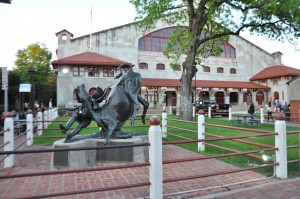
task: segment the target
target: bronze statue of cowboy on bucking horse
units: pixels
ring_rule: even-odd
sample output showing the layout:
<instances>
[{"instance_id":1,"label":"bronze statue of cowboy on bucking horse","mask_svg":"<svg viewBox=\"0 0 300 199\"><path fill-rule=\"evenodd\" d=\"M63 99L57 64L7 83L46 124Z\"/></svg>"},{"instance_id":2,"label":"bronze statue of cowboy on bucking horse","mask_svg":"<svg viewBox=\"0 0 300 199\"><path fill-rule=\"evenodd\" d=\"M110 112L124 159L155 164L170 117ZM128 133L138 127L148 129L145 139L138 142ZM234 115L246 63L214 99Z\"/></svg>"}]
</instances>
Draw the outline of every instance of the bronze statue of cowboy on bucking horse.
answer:
<instances>
[{"instance_id":1,"label":"bronze statue of cowboy on bucking horse","mask_svg":"<svg viewBox=\"0 0 300 199\"><path fill-rule=\"evenodd\" d=\"M98 93L97 97L91 97L86 90L84 84L78 86L75 90L77 101L83 105L78 106L78 107L71 118L68 122L66 126L60 125L61 130L64 135L76 120L79 124L71 133L66 136L65 142L69 142L71 138L80 132L84 128L88 126L93 119L101 129L97 136L99 138L106 138L105 144L108 144L110 138L126 138L131 137L131 134L122 132L121 128L131 116L131 124L133 125L141 103L143 106L142 121L145 125L145 120L146 114L149 104L141 95L141 75L132 71L132 66L129 64L123 64L118 67L120 74L114 79L120 78L117 84L110 86L103 92L101 88L97 88ZM103 102L101 101L105 100L104 104L96 108L94 108L93 104Z\"/></svg>"}]
</instances>

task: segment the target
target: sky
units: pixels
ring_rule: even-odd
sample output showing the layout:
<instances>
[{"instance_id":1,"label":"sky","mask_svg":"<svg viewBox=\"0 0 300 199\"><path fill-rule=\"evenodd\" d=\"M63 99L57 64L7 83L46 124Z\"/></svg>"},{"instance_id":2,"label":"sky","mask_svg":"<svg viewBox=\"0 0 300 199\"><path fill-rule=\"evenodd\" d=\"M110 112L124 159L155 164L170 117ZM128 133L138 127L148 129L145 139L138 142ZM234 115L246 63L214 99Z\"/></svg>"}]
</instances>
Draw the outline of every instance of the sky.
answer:
<instances>
[{"instance_id":1,"label":"sky","mask_svg":"<svg viewBox=\"0 0 300 199\"><path fill-rule=\"evenodd\" d=\"M91 33L91 31L96 32L133 22L136 15L135 7L129 3L129 0L52 0L12 0L11 4L6 4L0 3L0 67L7 67L10 71L14 66L17 50L24 49L29 45L37 42L44 43L47 49L52 52L52 61L57 59L55 52L57 45L57 40L55 33L65 29L74 34L74 38ZM276 41L270 41L263 37L251 36L247 33L242 33L241 36L270 53L279 51L283 53L282 61L284 65L300 69L300 46L294 46L288 42L284 43ZM92 8L92 27L91 24L91 6Z\"/></svg>"}]
</instances>

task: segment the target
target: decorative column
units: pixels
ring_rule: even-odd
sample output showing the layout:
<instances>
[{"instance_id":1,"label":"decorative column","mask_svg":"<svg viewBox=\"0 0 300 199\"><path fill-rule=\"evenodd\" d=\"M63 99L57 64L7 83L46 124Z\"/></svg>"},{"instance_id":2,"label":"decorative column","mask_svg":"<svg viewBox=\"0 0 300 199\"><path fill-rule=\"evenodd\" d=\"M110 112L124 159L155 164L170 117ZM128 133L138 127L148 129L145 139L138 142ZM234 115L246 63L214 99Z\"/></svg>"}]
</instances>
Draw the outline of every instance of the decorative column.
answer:
<instances>
[{"instance_id":1,"label":"decorative column","mask_svg":"<svg viewBox=\"0 0 300 199\"><path fill-rule=\"evenodd\" d=\"M160 118L157 116L151 116L149 120L150 124L149 133L148 131L150 145L149 148L149 159L150 165L149 169L150 173L150 197L152 199L162 199L163 197L163 188L162 167L162 140L160 124Z\"/></svg>"},{"instance_id":2,"label":"decorative column","mask_svg":"<svg viewBox=\"0 0 300 199\"><path fill-rule=\"evenodd\" d=\"M5 115L6 119L5 117L4 126L4 130L6 130L4 134L4 143L9 143L4 146L4 151L13 151L14 149L14 123L13 118L14 114L11 112L7 112ZM4 168L10 167L14 166L14 154L9 154L4 160Z\"/></svg>"},{"instance_id":3,"label":"decorative column","mask_svg":"<svg viewBox=\"0 0 300 199\"><path fill-rule=\"evenodd\" d=\"M205 131L205 125L204 127L205 119L204 114L205 114L203 110L199 110L198 115L198 140L201 139L205 139L204 133ZM203 142L198 142L198 151L205 151L205 146Z\"/></svg>"},{"instance_id":4,"label":"decorative column","mask_svg":"<svg viewBox=\"0 0 300 199\"><path fill-rule=\"evenodd\" d=\"M275 147L279 149L275 151L276 157L276 162L280 163L278 164L280 165L276 166L276 177L284 179L288 178L287 177L287 149L286 130L286 126L285 117L284 113L280 112L277 112L275 116L276 121L275 122L275 133L277 133L279 134L275 136Z\"/></svg>"}]
</instances>

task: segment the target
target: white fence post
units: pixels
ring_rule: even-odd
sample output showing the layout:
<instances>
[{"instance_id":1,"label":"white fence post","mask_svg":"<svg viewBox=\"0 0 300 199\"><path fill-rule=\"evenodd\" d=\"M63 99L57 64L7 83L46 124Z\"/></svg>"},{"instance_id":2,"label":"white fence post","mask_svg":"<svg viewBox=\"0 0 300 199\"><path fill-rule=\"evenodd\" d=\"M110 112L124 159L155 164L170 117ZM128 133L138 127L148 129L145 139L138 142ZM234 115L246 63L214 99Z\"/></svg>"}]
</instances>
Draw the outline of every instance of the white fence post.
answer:
<instances>
[{"instance_id":1,"label":"white fence post","mask_svg":"<svg viewBox=\"0 0 300 199\"><path fill-rule=\"evenodd\" d=\"M13 121L14 114L11 112L7 112L5 116L4 126L4 130L9 130L4 133L4 143L8 143L7 142L9 143L4 146L4 151L13 151L14 149L14 119ZM14 154L9 154L4 160L4 168L10 167L14 166Z\"/></svg>"},{"instance_id":2,"label":"white fence post","mask_svg":"<svg viewBox=\"0 0 300 199\"><path fill-rule=\"evenodd\" d=\"M169 106L169 114L172 114L172 106Z\"/></svg>"},{"instance_id":3,"label":"white fence post","mask_svg":"<svg viewBox=\"0 0 300 199\"><path fill-rule=\"evenodd\" d=\"M232 107L230 105L229 109L229 113L228 117L229 121L232 121Z\"/></svg>"},{"instance_id":4,"label":"white fence post","mask_svg":"<svg viewBox=\"0 0 300 199\"><path fill-rule=\"evenodd\" d=\"M58 110L60 109L56 108L55 109L55 120L58 116L59 118Z\"/></svg>"},{"instance_id":5,"label":"white fence post","mask_svg":"<svg viewBox=\"0 0 300 199\"><path fill-rule=\"evenodd\" d=\"M38 136L41 136L42 134L43 124L42 119L43 121L43 117L42 114L41 109L38 109L38 116L37 114L38 120L37 126L38 132Z\"/></svg>"},{"instance_id":6,"label":"white fence post","mask_svg":"<svg viewBox=\"0 0 300 199\"><path fill-rule=\"evenodd\" d=\"M161 136L160 119L158 116L151 116L149 120L150 124L149 133L148 131L150 145L149 148L149 159L150 165L149 169L150 173L150 199L162 199L163 197L163 190L162 169L162 140Z\"/></svg>"},{"instance_id":7,"label":"white fence post","mask_svg":"<svg viewBox=\"0 0 300 199\"><path fill-rule=\"evenodd\" d=\"M205 114L203 110L199 110L198 115L198 139L205 139L204 133L205 131L205 125L204 127L205 119L204 114ZM198 151L205 151L205 144L202 142L198 142Z\"/></svg>"},{"instance_id":8,"label":"white fence post","mask_svg":"<svg viewBox=\"0 0 300 199\"><path fill-rule=\"evenodd\" d=\"M54 109L50 108L48 114L49 115L48 120L49 120L48 125L52 123L51 121L54 119L53 114L53 110Z\"/></svg>"},{"instance_id":9,"label":"white fence post","mask_svg":"<svg viewBox=\"0 0 300 199\"><path fill-rule=\"evenodd\" d=\"M51 121L52 119L52 109L50 107L48 110L48 120ZM49 121L48 124L50 123Z\"/></svg>"},{"instance_id":10,"label":"white fence post","mask_svg":"<svg viewBox=\"0 0 300 199\"><path fill-rule=\"evenodd\" d=\"M44 128L47 129L48 127L48 110L45 109L43 115L43 119L44 123L43 121L44 125Z\"/></svg>"},{"instance_id":11,"label":"white fence post","mask_svg":"<svg viewBox=\"0 0 300 199\"><path fill-rule=\"evenodd\" d=\"M208 118L211 118L211 107L208 107Z\"/></svg>"},{"instance_id":12,"label":"white fence post","mask_svg":"<svg viewBox=\"0 0 300 199\"><path fill-rule=\"evenodd\" d=\"M163 138L167 138L167 115L166 110L163 110L162 117L162 136Z\"/></svg>"},{"instance_id":13,"label":"white fence post","mask_svg":"<svg viewBox=\"0 0 300 199\"><path fill-rule=\"evenodd\" d=\"M193 105L193 117L197 116L196 115L195 111L195 107Z\"/></svg>"},{"instance_id":14,"label":"white fence post","mask_svg":"<svg viewBox=\"0 0 300 199\"><path fill-rule=\"evenodd\" d=\"M264 123L264 110L262 106L260 109L261 123Z\"/></svg>"},{"instance_id":15,"label":"white fence post","mask_svg":"<svg viewBox=\"0 0 300 199\"><path fill-rule=\"evenodd\" d=\"M29 109L27 112L27 117L26 115L27 121L27 146L31 146L33 143L33 117L32 110Z\"/></svg>"},{"instance_id":16,"label":"white fence post","mask_svg":"<svg viewBox=\"0 0 300 199\"><path fill-rule=\"evenodd\" d=\"M286 126L285 117L284 113L280 112L277 112L275 116L276 121L275 122L275 133L277 133L279 134L275 136L275 147L279 149L277 150L276 151L276 162L280 163L278 164L280 165L276 166L276 177L284 179L288 178L287 177L287 149L286 130Z\"/></svg>"}]
</instances>

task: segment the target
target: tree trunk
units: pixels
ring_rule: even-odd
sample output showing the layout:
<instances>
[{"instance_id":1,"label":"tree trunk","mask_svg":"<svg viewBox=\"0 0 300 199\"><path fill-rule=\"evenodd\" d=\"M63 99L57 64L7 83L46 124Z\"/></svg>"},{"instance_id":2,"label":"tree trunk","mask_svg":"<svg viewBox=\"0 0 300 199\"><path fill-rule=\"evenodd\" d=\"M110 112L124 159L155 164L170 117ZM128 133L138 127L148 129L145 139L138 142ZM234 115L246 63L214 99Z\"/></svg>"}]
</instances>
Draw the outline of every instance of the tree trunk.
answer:
<instances>
[{"instance_id":1,"label":"tree trunk","mask_svg":"<svg viewBox=\"0 0 300 199\"><path fill-rule=\"evenodd\" d=\"M184 120L191 121L193 120L192 109L193 111L192 99L192 95L191 88L192 78L194 77L195 73L197 70L194 64L195 57L194 59L192 52L191 54L187 56L186 60L183 64L183 71L181 79L181 86L182 94L181 92L180 111L181 119Z\"/></svg>"}]
</instances>

